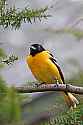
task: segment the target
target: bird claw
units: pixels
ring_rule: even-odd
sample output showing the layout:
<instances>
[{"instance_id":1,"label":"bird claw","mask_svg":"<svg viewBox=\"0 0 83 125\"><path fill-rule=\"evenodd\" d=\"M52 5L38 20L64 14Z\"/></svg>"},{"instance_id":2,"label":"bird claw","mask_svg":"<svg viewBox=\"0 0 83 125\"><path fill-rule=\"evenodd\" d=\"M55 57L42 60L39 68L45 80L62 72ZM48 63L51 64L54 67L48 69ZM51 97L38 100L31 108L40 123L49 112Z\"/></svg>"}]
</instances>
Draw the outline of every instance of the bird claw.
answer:
<instances>
[{"instance_id":1,"label":"bird claw","mask_svg":"<svg viewBox=\"0 0 83 125\"><path fill-rule=\"evenodd\" d=\"M37 83L34 84L36 85L34 86L39 87L39 84Z\"/></svg>"},{"instance_id":2,"label":"bird claw","mask_svg":"<svg viewBox=\"0 0 83 125\"><path fill-rule=\"evenodd\" d=\"M55 87L58 87L59 83L59 81L57 79L56 82Z\"/></svg>"},{"instance_id":3,"label":"bird claw","mask_svg":"<svg viewBox=\"0 0 83 125\"><path fill-rule=\"evenodd\" d=\"M42 85L43 83L44 85L44 82L39 84L37 83L35 83L35 86L38 87Z\"/></svg>"},{"instance_id":4,"label":"bird claw","mask_svg":"<svg viewBox=\"0 0 83 125\"><path fill-rule=\"evenodd\" d=\"M59 85L59 83L57 83L56 82L55 87L58 87Z\"/></svg>"}]
</instances>

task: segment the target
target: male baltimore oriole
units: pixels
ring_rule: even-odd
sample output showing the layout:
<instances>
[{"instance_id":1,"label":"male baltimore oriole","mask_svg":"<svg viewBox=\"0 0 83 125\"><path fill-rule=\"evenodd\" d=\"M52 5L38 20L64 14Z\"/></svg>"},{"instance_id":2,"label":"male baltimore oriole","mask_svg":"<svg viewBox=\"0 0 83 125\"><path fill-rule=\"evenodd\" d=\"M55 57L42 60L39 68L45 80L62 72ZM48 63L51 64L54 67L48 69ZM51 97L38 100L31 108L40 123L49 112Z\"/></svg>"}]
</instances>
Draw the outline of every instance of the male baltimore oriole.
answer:
<instances>
[{"instance_id":1,"label":"male baltimore oriole","mask_svg":"<svg viewBox=\"0 0 83 125\"><path fill-rule=\"evenodd\" d=\"M32 44L30 47L30 56L29 54L26 58L26 61L28 65L31 70L32 73L38 81L42 84L42 83L47 84L55 84L57 80L60 83L66 84L65 83L64 79L63 74L58 64L57 63L56 59L54 57L50 52L45 50L42 45L38 44ZM78 100L70 93L68 92L64 92L64 94L65 100L69 107L71 108L75 108L77 104L79 104Z\"/></svg>"}]
</instances>

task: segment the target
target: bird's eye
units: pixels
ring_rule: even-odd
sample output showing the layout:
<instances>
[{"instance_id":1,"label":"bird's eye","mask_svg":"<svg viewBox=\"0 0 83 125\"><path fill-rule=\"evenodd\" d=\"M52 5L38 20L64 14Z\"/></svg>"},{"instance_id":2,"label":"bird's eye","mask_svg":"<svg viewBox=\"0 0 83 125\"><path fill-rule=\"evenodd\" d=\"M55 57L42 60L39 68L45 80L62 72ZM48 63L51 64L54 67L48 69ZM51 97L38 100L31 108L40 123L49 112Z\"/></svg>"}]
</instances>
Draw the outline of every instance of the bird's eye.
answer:
<instances>
[{"instance_id":1,"label":"bird's eye","mask_svg":"<svg viewBox=\"0 0 83 125\"><path fill-rule=\"evenodd\" d=\"M35 50L37 49L33 46L29 47L34 50Z\"/></svg>"}]
</instances>

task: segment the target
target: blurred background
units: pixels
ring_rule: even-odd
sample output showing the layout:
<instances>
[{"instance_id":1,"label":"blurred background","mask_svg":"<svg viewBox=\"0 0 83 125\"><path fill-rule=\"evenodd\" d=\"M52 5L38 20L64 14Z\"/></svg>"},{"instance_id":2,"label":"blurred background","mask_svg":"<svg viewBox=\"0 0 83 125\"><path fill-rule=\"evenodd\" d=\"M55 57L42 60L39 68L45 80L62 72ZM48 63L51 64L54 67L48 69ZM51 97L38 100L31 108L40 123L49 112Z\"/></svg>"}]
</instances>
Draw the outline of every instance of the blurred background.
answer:
<instances>
[{"instance_id":1,"label":"blurred background","mask_svg":"<svg viewBox=\"0 0 83 125\"><path fill-rule=\"evenodd\" d=\"M22 84L26 82L28 80L33 80L34 78L31 73L29 69L26 66L25 58L29 53L29 46L33 43L38 43L42 44L45 48L51 51L56 58L62 69L65 77L65 79L69 79L75 75L81 70L83 69L83 41L82 39L78 39L77 37L70 33L63 33L65 32L60 33L56 33L56 30L66 27L71 27L79 18L83 16L83 4L82 0L61 0L63 1L57 0L31 0L19 0L7 0L8 6L10 7L14 5L17 7L15 8L20 8L20 9L25 7L38 8L48 6L49 8L47 13L53 16L51 18L50 16L47 20L43 19L40 23L40 21L36 21L36 23L30 24L26 23L26 24L23 23L19 30L3 29L0 30L0 42L4 43L1 45L0 45L5 51L8 55L12 53L19 56L19 61L12 66L4 67L4 68L1 72L1 73L4 77L5 81L6 79L7 84ZM75 27L80 29L81 31L82 29L83 22L82 21L75 26Z\"/></svg>"},{"instance_id":2,"label":"blurred background","mask_svg":"<svg viewBox=\"0 0 83 125\"><path fill-rule=\"evenodd\" d=\"M25 84L32 81L35 81L35 79L31 73L26 63L25 59L26 57L29 53L29 48L31 44L36 43L42 44L46 49L53 53L53 54L61 67L66 81L70 82L70 83L74 82L74 84L82 85L83 75L83 37L79 37L79 35L74 34L70 32L64 32L60 30L66 28L74 28L79 31L83 31L83 21L80 21L80 22L76 24L76 23L79 19L83 17L83 1L81 0L27 0L7 0L6 2L8 5L8 7L12 7L14 4L17 9L22 9L25 7L29 7L35 9L48 6L48 8L47 13L52 16L50 17L46 20L47 19L42 19L42 21L37 20L36 22L31 24L27 23L22 23L21 27L18 30L7 28L4 30L2 27L0 30L0 43L2 43L0 47L4 49L4 50L7 55L14 54L18 56L19 58L20 59L13 64L14 65L4 66L4 68L0 69L0 73L8 85L18 85ZM30 94L30 100L29 102L25 101L22 106L23 106L23 118L27 120L27 115L30 120L34 118L37 112L37 116L41 111L48 111L48 109L56 109L56 114L66 110L63 97L58 93L51 93L49 94L41 95L37 94L36 93L34 97L34 94ZM60 106L57 111L58 104ZM39 109L38 108L39 105Z\"/></svg>"}]
</instances>

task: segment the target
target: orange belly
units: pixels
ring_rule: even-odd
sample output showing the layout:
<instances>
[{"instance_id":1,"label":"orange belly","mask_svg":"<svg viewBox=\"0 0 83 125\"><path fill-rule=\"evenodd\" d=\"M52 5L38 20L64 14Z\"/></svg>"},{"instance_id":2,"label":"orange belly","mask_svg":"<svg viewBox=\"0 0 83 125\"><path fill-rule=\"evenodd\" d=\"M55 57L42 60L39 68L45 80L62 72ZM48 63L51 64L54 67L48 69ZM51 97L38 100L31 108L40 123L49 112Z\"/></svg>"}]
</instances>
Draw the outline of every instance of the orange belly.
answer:
<instances>
[{"instance_id":1,"label":"orange belly","mask_svg":"<svg viewBox=\"0 0 83 125\"><path fill-rule=\"evenodd\" d=\"M55 75L52 74L50 69L46 64L45 66L45 62L44 65L38 65L38 64L34 66L30 66L30 68L33 74L38 81L48 83L53 83L57 80L56 79Z\"/></svg>"},{"instance_id":2,"label":"orange belly","mask_svg":"<svg viewBox=\"0 0 83 125\"><path fill-rule=\"evenodd\" d=\"M32 73L39 82L51 83L49 84L54 83L57 81L55 80L59 80L62 84L62 81L58 70L55 64L53 63L52 62L48 57L49 56L45 54L45 56L42 54L44 53L40 54L36 55L38 56L31 57L33 56L28 56L27 60L26 60L28 64L29 68L30 68Z\"/></svg>"}]
</instances>

